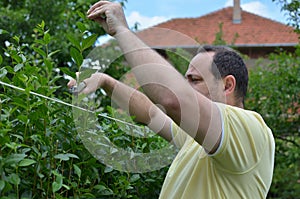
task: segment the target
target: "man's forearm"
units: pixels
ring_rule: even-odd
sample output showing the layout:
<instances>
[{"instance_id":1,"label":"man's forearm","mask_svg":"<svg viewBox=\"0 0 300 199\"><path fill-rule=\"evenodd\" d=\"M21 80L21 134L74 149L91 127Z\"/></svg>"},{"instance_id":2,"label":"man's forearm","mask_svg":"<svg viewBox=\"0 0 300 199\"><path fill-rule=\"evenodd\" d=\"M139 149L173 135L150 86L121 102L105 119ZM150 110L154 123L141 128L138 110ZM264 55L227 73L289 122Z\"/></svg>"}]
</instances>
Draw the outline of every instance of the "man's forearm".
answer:
<instances>
[{"instance_id":1,"label":"man's forearm","mask_svg":"<svg viewBox=\"0 0 300 199\"><path fill-rule=\"evenodd\" d=\"M149 114L149 110L152 106L152 102L142 93L126 85L107 75L105 79L104 85L102 87L115 103L124 110L129 112L130 114L135 116L137 121L146 124L148 124L150 120Z\"/></svg>"},{"instance_id":2,"label":"man's forearm","mask_svg":"<svg viewBox=\"0 0 300 199\"><path fill-rule=\"evenodd\" d=\"M107 75L103 86L102 87L105 91L118 106L124 110L130 113L133 117L134 115L135 121L142 123L146 125L161 136L170 142L172 139L169 128L170 126L170 119L154 104L152 102L148 97L139 91L128 86L122 83Z\"/></svg>"},{"instance_id":3,"label":"man's forearm","mask_svg":"<svg viewBox=\"0 0 300 199\"><path fill-rule=\"evenodd\" d=\"M145 44L132 32L128 30L121 33L115 36L128 62L133 69L133 71L138 81L143 88L147 96L155 103L164 106L168 115L169 115L178 123L181 119L182 110L180 108L180 104L185 106L185 103L192 104L197 104L196 96L188 96L193 95L194 91L192 89L187 83L181 74L167 61L156 52ZM180 100L188 99L190 102Z\"/></svg>"}]
</instances>

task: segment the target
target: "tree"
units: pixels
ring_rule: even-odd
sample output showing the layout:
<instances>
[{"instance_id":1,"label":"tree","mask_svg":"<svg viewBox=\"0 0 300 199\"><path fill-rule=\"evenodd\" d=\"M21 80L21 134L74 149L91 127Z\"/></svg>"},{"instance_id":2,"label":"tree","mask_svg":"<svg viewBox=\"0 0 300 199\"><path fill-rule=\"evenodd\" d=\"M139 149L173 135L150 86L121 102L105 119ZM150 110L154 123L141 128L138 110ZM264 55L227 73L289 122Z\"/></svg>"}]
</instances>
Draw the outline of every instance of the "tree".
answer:
<instances>
[{"instance_id":1,"label":"tree","mask_svg":"<svg viewBox=\"0 0 300 199\"><path fill-rule=\"evenodd\" d=\"M269 58L271 62L267 65L259 67L260 63L256 64L259 66L254 69L250 70L250 75L249 90L246 102L246 106L248 109L256 111L260 113L272 131L276 141L275 166L272 185L269 194L269 198L297 198L300 194L300 185L299 181L300 177L300 137L300 116L300 62L300 46L298 46L295 54L282 52L272 54Z\"/></svg>"},{"instance_id":2,"label":"tree","mask_svg":"<svg viewBox=\"0 0 300 199\"><path fill-rule=\"evenodd\" d=\"M4 34L0 35L0 46L5 46L5 41L13 42L12 36L18 36L24 45L33 43L36 38L33 35L32 29L38 24L44 21L47 29L52 36L51 45L49 45L49 50L56 49L61 51L53 57L57 60L58 67L66 66L70 59L69 51L70 43L67 38L67 35L73 35L73 37L79 39L80 35L77 27L80 22L82 26L86 26L88 30L91 34L95 33L99 35L99 36L105 34L104 30L95 23L86 19L85 14L88 9L97 0L49 0L45 1L39 0L25 0L21 1L17 0L0 0L0 28L5 30L10 34ZM3 54L3 48L1 48L0 53ZM122 4L127 0L121 0Z\"/></svg>"},{"instance_id":3,"label":"tree","mask_svg":"<svg viewBox=\"0 0 300 199\"><path fill-rule=\"evenodd\" d=\"M0 85L0 176L0 198L143 198L157 198L166 170L165 168L147 174L135 174L117 171L107 167L90 154L82 143L77 133L73 118L71 109L58 103L54 103L37 96L31 95L30 90L52 98L57 98L70 103L70 94L66 93L61 85L65 85L65 81L58 71L69 72L65 67L70 65L77 71L85 56L91 49L95 38L93 32L104 33L98 25L85 19L84 13L88 7L88 1L51 1L46 2L30 0L24 1L0 1L0 27L6 30L0 29L0 40L1 44L0 57L0 81L25 89L23 92ZM115 123L109 120L103 120L101 124L107 136L121 145L133 144L133 148L146 151L154 150L156 138L148 139L147 143L133 143ZM128 70L117 60L117 64L106 71L117 78ZM64 83L56 83L60 81Z\"/></svg>"},{"instance_id":4,"label":"tree","mask_svg":"<svg viewBox=\"0 0 300 199\"><path fill-rule=\"evenodd\" d=\"M22 89L15 89L11 87L0 85L0 177L0 197L4 199L13 198L134 198L157 198L166 170L165 168L153 172L138 174L117 171L103 164L90 154L77 131L79 127L75 124L71 108L60 103L53 102L49 98L57 98L70 103L70 94L60 95L56 94L62 88L55 83L63 78L58 72L56 61L53 57L57 49L49 50L53 37L46 28L46 23L42 22L33 29L35 41L26 45L16 36L10 39L11 44L4 49L9 61L4 64L0 53L0 81ZM130 146L145 153L155 149L160 143L154 137L142 142L141 138L135 141L122 131L116 123L111 120L99 118L101 129L99 133L120 146ZM93 35L85 36L87 29L81 29L80 25L73 31L78 31L83 38L77 40L69 39L72 46L70 54L78 66L82 61L82 53L93 45ZM33 95L31 91L49 97L48 100L40 96ZM122 63L116 59L116 66L121 67ZM110 72L119 74L119 70L110 70Z\"/></svg>"},{"instance_id":5,"label":"tree","mask_svg":"<svg viewBox=\"0 0 300 199\"><path fill-rule=\"evenodd\" d=\"M281 5L282 8L280 9L284 12L285 12L288 17L289 25L293 26L294 27L296 32L300 33L300 1L298 0L272 0L272 1L277 3Z\"/></svg>"}]
</instances>

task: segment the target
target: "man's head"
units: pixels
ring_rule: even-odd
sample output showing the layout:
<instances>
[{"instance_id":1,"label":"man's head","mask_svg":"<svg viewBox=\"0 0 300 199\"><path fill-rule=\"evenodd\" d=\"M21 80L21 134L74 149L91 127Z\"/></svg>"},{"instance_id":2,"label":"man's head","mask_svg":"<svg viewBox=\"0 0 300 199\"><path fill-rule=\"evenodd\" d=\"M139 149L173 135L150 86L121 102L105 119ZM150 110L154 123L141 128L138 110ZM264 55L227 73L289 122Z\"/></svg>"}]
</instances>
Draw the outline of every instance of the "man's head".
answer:
<instances>
[{"instance_id":1,"label":"man's head","mask_svg":"<svg viewBox=\"0 0 300 199\"><path fill-rule=\"evenodd\" d=\"M188 80L192 87L207 97L217 102L227 103L227 104L236 106L243 107L245 95L246 95L248 83L248 72L245 64L240 56L236 52L231 49L226 47L214 46L203 46L198 52L198 54L194 57L189 66L186 76Z\"/></svg>"}]
</instances>

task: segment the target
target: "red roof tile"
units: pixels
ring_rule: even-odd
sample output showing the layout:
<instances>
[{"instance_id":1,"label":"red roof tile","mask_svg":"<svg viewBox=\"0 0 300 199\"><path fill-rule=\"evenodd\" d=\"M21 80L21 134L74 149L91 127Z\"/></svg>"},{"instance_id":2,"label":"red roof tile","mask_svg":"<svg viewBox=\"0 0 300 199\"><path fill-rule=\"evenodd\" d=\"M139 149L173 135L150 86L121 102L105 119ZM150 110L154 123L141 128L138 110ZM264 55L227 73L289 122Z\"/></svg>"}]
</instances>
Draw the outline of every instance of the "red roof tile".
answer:
<instances>
[{"instance_id":1,"label":"red roof tile","mask_svg":"<svg viewBox=\"0 0 300 199\"><path fill-rule=\"evenodd\" d=\"M232 14L233 10L232 7L228 7L197 18L177 18L139 32L137 34L144 42L153 47L173 47L178 46L183 47L196 46L198 41L201 44L212 44L216 37L216 33L220 31L219 24L223 23L223 40L230 44L235 40L234 44L238 46L293 46L299 42L298 36L293 30L293 28L281 23L244 11L242 11L242 21L239 25L232 22ZM238 37L234 36L238 33Z\"/></svg>"}]
</instances>

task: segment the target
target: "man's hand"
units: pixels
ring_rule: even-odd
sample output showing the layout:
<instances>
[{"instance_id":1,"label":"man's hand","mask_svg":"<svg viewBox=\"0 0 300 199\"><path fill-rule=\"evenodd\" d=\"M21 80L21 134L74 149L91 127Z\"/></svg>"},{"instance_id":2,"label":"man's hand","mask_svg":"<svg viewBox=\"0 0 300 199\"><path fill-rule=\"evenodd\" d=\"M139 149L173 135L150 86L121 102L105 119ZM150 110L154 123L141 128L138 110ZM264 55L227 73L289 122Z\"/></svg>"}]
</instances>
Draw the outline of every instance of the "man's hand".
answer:
<instances>
[{"instance_id":1,"label":"man's hand","mask_svg":"<svg viewBox=\"0 0 300 199\"><path fill-rule=\"evenodd\" d=\"M84 85L85 83L85 87L82 91L78 91L80 92L78 93L87 94L94 92L99 88L104 86L106 78L108 77L108 75L101 73L95 73L91 75L92 76L84 80L83 81ZM72 79L68 82L67 86L70 88L75 87L77 83L75 79ZM76 73L77 77L79 74L80 73Z\"/></svg>"},{"instance_id":2,"label":"man's hand","mask_svg":"<svg viewBox=\"0 0 300 199\"><path fill-rule=\"evenodd\" d=\"M100 1L96 3L87 11L88 18L94 20L100 24L109 35L113 36L120 33L124 31L128 31L129 30L122 7L120 3L111 2L107 1Z\"/></svg>"}]
</instances>

